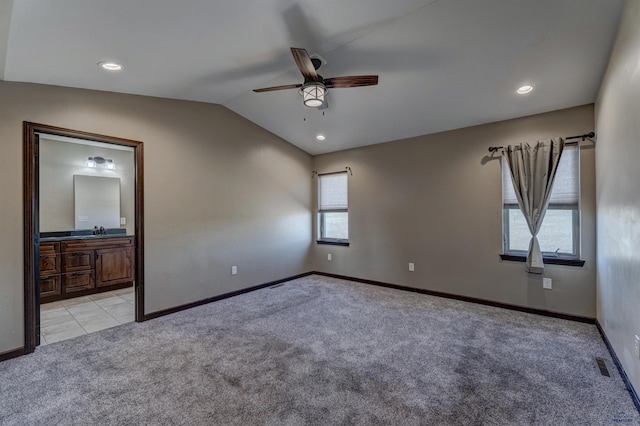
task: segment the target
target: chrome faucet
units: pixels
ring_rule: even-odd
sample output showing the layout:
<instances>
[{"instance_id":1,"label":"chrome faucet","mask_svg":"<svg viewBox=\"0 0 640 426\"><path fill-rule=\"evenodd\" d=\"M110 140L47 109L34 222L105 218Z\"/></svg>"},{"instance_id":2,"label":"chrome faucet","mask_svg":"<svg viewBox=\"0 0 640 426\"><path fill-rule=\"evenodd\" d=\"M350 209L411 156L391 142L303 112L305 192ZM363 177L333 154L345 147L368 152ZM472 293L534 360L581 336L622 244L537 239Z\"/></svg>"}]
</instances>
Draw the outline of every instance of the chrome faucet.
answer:
<instances>
[{"instance_id":1,"label":"chrome faucet","mask_svg":"<svg viewBox=\"0 0 640 426\"><path fill-rule=\"evenodd\" d=\"M107 233L104 227L102 226L101 225L98 229L98 226L94 226L93 235L106 235Z\"/></svg>"}]
</instances>

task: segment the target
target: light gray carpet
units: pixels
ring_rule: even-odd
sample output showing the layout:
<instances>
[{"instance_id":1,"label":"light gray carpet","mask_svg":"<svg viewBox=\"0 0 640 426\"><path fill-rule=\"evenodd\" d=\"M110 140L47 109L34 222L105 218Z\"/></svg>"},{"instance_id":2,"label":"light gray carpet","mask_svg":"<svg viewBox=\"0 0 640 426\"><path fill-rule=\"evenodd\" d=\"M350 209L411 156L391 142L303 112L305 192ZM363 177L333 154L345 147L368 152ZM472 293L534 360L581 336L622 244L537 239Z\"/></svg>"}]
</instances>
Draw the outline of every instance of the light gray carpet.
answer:
<instances>
[{"instance_id":1,"label":"light gray carpet","mask_svg":"<svg viewBox=\"0 0 640 426\"><path fill-rule=\"evenodd\" d=\"M271 289L265 289L139 324L131 324L39 348L35 354L0 363L0 425L431 425L581 425L640 424L639 415L595 326L311 275ZM601 376L594 357L606 358L612 377Z\"/></svg>"}]
</instances>

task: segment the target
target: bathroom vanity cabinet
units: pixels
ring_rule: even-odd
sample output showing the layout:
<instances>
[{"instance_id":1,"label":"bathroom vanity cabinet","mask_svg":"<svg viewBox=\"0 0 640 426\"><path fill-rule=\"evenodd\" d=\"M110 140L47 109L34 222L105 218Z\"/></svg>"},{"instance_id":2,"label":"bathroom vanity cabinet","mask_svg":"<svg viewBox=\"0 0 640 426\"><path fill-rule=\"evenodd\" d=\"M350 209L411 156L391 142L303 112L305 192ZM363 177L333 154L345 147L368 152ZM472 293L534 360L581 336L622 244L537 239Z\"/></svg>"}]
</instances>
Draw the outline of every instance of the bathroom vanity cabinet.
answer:
<instances>
[{"instance_id":1,"label":"bathroom vanity cabinet","mask_svg":"<svg viewBox=\"0 0 640 426\"><path fill-rule=\"evenodd\" d=\"M40 293L41 303L64 299L131 286L134 280L134 236L129 236L108 237L64 238L57 240L48 238L40 244Z\"/></svg>"}]
</instances>

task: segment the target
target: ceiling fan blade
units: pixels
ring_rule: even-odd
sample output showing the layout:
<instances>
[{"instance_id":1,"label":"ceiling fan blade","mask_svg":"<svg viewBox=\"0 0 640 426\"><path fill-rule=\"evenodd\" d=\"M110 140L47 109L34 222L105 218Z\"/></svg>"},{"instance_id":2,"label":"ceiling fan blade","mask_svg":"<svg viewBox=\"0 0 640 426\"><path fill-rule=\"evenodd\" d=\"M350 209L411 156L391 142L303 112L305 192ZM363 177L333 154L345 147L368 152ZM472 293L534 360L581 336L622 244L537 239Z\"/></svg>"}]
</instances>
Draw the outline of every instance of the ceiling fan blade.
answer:
<instances>
[{"instance_id":1,"label":"ceiling fan blade","mask_svg":"<svg viewBox=\"0 0 640 426\"><path fill-rule=\"evenodd\" d=\"M318 110L323 110L328 108L329 107L328 102L328 100L326 96L325 97L321 106L317 107Z\"/></svg>"},{"instance_id":2,"label":"ceiling fan blade","mask_svg":"<svg viewBox=\"0 0 640 426\"><path fill-rule=\"evenodd\" d=\"M255 92L264 92L282 90L298 88L302 87L302 84L291 84L289 85L275 86L271 87L256 89L252 90Z\"/></svg>"},{"instance_id":3,"label":"ceiling fan blade","mask_svg":"<svg viewBox=\"0 0 640 426\"><path fill-rule=\"evenodd\" d=\"M324 79L324 85L328 88L342 88L359 87L377 85L378 83L378 75L364 75L362 76L351 76L337 77Z\"/></svg>"},{"instance_id":4,"label":"ceiling fan blade","mask_svg":"<svg viewBox=\"0 0 640 426\"><path fill-rule=\"evenodd\" d=\"M311 81L317 81L319 78L315 68L308 53L306 49L298 48L291 48L291 51L298 68L304 77L306 82Z\"/></svg>"}]
</instances>

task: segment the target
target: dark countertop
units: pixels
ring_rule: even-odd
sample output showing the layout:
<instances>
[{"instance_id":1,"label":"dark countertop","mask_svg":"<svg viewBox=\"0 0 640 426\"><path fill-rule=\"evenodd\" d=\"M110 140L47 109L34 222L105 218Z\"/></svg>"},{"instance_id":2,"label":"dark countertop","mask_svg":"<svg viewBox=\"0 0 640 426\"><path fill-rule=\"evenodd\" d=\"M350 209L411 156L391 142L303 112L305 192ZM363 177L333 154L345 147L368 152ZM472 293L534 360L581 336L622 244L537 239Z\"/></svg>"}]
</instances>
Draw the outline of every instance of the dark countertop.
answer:
<instances>
[{"instance_id":1,"label":"dark countertop","mask_svg":"<svg viewBox=\"0 0 640 426\"><path fill-rule=\"evenodd\" d=\"M97 235L75 236L66 236L46 237L40 238L40 242L51 242L59 241L82 240L105 239L114 238L133 237L133 235L121 234L113 234L109 235Z\"/></svg>"},{"instance_id":2,"label":"dark countertop","mask_svg":"<svg viewBox=\"0 0 640 426\"><path fill-rule=\"evenodd\" d=\"M65 231L43 232L40 233L40 241L43 242L66 241L75 240L87 240L124 237L130 237L134 235L126 235L126 229L122 228L109 228L105 229L106 233L101 235L94 235L92 230L75 230Z\"/></svg>"}]
</instances>

